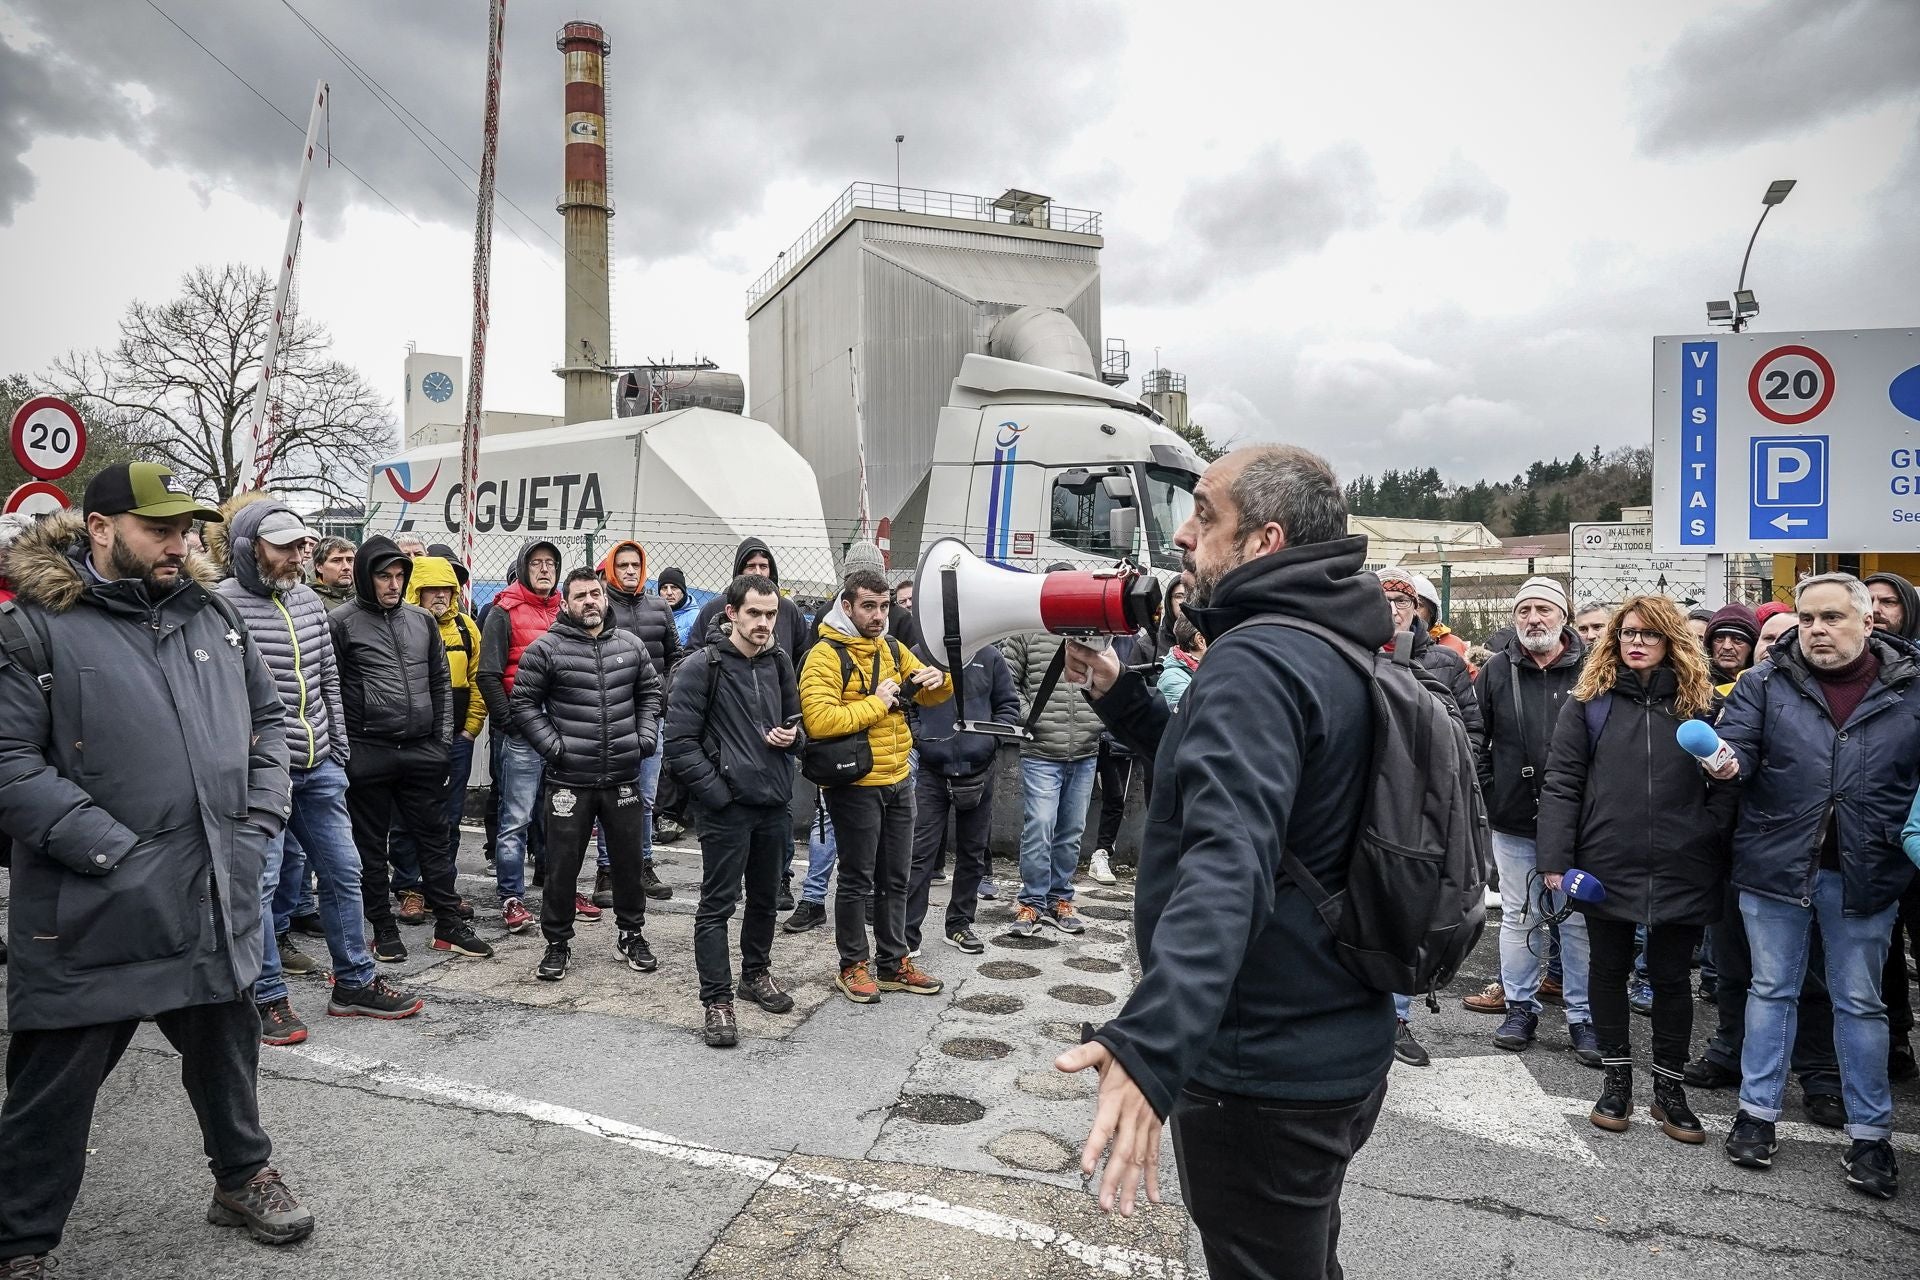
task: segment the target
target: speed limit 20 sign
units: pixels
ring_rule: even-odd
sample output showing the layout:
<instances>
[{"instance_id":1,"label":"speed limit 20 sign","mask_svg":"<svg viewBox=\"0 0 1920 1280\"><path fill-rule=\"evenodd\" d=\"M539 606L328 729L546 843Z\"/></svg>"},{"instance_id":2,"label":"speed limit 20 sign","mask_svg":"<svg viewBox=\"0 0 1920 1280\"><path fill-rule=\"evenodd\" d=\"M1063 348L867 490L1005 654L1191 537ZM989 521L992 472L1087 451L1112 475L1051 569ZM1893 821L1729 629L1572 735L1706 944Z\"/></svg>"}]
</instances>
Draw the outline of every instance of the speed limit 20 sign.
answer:
<instances>
[{"instance_id":1,"label":"speed limit 20 sign","mask_svg":"<svg viewBox=\"0 0 1920 1280\"><path fill-rule=\"evenodd\" d=\"M12 418L10 436L12 454L27 473L43 481L58 480L72 473L84 459L87 443L85 426L78 412L66 401L54 396L37 396L22 403Z\"/></svg>"},{"instance_id":2,"label":"speed limit 20 sign","mask_svg":"<svg viewBox=\"0 0 1920 1280\"><path fill-rule=\"evenodd\" d=\"M1768 419L1782 425L1797 426L1809 422L1827 408L1834 396L1835 378L1833 366L1821 352L1810 346L1793 344L1773 348L1755 361L1748 379L1748 397L1755 410Z\"/></svg>"}]
</instances>

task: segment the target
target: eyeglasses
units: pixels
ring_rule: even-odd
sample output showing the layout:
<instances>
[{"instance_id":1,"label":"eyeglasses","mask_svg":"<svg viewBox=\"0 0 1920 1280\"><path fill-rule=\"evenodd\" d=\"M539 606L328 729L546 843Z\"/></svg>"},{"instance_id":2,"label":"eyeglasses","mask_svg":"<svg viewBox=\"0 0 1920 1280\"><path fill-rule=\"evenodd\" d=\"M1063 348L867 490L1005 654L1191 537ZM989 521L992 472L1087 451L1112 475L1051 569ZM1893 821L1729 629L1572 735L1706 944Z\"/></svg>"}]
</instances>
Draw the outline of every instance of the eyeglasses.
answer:
<instances>
[{"instance_id":1,"label":"eyeglasses","mask_svg":"<svg viewBox=\"0 0 1920 1280\"><path fill-rule=\"evenodd\" d=\"M1415 606L1416 600L1402 593L1386 593L1385 598L1388 604L1393 607L1400 607L1411 608Z\"/></svg>"},{"instance_id":2,"label":"eyeglasses","mask_svg":"<svg viewBox=\"0 0 1920 1280\"><path fill-rule=\"evenodd\" d=\"M1664 644L1666 640L1665 634L1658 631L1633 628L1623 628L1619 633L1619 637L1622 642L1629 644Z\"/></svg>"}]
</instances>

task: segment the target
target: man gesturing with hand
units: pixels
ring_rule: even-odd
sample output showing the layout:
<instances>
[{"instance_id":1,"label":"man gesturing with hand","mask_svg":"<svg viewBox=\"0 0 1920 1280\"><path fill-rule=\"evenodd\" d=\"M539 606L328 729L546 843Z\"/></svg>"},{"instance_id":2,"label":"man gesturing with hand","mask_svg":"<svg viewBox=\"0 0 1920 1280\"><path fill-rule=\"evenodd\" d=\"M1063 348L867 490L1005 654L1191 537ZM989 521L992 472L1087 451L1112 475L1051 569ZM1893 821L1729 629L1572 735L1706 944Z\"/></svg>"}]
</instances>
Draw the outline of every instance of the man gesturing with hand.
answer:
<instances>
[{"instance_id":1,"label":"man gesturing with hand","mask_svg":"<svg viewBox=\"0 0 1920 1280\"><path fill-rule=\"evenodd\" d=\"M1194 492L1194 513L1177 534L1191 591L1186 613L1209 641L1208 655L1177 712L1110 655L1069 644L1065 679L1082 683L1102 720L1121 742L1154 759L1155 774L1139 868L1135 923L1142 979L1120 1014L1055 1062L1060 1071L1099 1070L1098 1109L1082 1155L1082 1172L1092 1176L1107 1151L1099 1201L1107 1211L1134 1212L1143 1179L1149 1201L1157 1201L1160 1125L1169 1118L1185 1197L1214 1277L1338 1277L1339 1199L1347 1164L1369 1136L1384 1094L1396 1023L1390 994L1370 990L1341 966L1330 933L1305 895L1280 872L1282 849L1290 849L1331 894L1342 892L1371 764L1373 729L1366 684L1326 637L1286 625L1240 626L1263 615L1287 614L1366 652L1391 638L1392 619L1375 577L1363 571L1366 539L1347 535L1343 489L1325 461L1296 447L1264 446L1238 450L1211 466Z\"/></svg>"}]
</instances>

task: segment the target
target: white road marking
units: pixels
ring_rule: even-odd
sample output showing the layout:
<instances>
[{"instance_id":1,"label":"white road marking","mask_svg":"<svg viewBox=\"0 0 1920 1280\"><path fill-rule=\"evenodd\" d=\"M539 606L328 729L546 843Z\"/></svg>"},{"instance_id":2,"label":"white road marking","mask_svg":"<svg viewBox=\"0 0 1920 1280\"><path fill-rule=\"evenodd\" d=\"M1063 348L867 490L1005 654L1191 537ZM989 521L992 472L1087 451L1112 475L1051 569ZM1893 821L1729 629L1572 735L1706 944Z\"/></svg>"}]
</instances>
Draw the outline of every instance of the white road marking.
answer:
<instances>
[{"instance_id":1,"label":"white road marking","mask_svg":"<svg viewBox=\"0 0 1920 1280\"><path fill-rule=\"evenodd\" d=\"M286 1053L347 1073L496 1114L515 1115L569 1129L670 1160L724 1172L819 1199L936 1222L993 1238L1028 1244L1038 1250L1058 1252L1104 1274L1155 1280L1186 1280L1188 1272L1184 1262L1122 1247L1093 1245L1057 1228L914 1193L874 1187L828 1175L783 1168L780 1161L723 1151L569 1107L516 1096L484 1086L410 1069L349 1051L309 1044L285 1049Z\"/></svg>"},{"instance_id":2,"label":"white road marking","mask_svg":"<svg viewBox=\"0 0 1920 1280\"><path fill-rule=\"evenodd\" d=\"M1435 1059L1430 1067L1415 1068L1395 1063L1384 1103L1386 1111L1475 1137L1573 1163L1596 1166L1601 1163L1581 1137L1568 1127L1563 1101L1547 1095L1521 1061L1513 1057L1473 1056Z\"/></svg>"}]
</instances>

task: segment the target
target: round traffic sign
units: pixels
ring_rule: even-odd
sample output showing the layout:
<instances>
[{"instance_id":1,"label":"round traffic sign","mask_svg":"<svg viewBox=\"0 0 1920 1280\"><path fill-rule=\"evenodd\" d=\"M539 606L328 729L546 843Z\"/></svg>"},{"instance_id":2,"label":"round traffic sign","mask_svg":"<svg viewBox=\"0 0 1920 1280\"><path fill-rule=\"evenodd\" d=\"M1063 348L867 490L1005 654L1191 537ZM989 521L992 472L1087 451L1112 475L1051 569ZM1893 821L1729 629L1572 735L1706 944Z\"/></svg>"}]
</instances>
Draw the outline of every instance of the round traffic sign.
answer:
<instances>
[{"instance_id":1,"label":"round traffic sign","mask_svg":"<svg viewBox=\"0 0 1920 1280\"><path fill-rule=\"evenodd\" d=\"M1771 421L1783 425L1798 425L1808 422L1822 412L1832 400L1836 383L1832 366L1820 352L1805 345L1787 345L1770 350L1753 365L1748 382L1749 398L1756 411Z\"/></svg>"},{"instance_id":2,"label":"round traffic sign","mask_svg":"<svg viewBox=\"0 0 1920 1280\"><path fill-rule=\"evenodd\" d=\"M36 480L25 483L13 490L6 499L4 506L5 513L18 513L36 517L58 513L71 507L71 500L61 488L49 482Z\"/></svg>"},{"instance_id":3,"label":"round traffic sign","mask_svg":"<svg viewBox=\"0 0 1920 1280\"><path fill-rule=\"evenodd\" d=\"M28 473L42 480L57 480L73 472L84 458L87 443L86 428L78 412L67 402L55 396L37 396L22 403L13 416L10 431L10 442L13 456Z\"/></svg>"}]
</instances>

